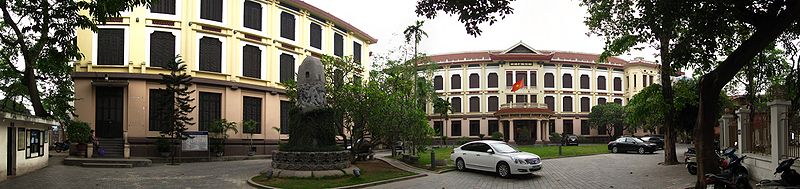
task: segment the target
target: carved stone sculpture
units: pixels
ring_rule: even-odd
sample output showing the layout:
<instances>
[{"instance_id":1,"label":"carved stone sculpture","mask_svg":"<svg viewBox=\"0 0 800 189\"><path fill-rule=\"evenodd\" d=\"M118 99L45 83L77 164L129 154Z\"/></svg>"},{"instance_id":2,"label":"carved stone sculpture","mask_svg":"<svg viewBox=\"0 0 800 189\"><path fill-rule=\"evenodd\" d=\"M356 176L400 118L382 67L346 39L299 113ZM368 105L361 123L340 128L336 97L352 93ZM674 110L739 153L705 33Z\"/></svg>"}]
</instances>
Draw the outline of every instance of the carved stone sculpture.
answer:
<instances>
[{"instance_id":1,"label":"carved stone sculpture","mask_svg":"<svg viewBox=\"0 0 800 189\"><path fill-rule=\"evenodd\" d=\"M308 56L303 61L298 70L297 85L297 107L304 113L314 110L326 107L327 105L325 98L326 93L325 84L324 68L320 60L316 57Z\"/></svg>"}]
</instances>

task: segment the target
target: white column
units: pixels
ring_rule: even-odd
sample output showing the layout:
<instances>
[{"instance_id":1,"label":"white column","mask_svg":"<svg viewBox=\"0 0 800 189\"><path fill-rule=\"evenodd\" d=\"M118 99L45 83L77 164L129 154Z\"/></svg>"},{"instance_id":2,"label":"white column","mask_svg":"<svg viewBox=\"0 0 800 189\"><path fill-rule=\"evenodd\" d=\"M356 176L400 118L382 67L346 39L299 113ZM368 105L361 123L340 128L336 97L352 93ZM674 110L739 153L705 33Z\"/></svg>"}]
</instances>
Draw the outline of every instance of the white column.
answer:
<instances>
[{"instance_id":1,"label":"white column","mask_svg":"<svg viewBox=\"0 0 800 189\"><path fill-rule=\"evenodd\" d=\"M736 113L739 117L737 129L738 129L738 151L739 153L743 153L747 150L747 145L751 142L749 138L749 133L748 129L750 120L749 116L750 110L745 106L743 106L743 107L736 111Z\"/></svg>"},{"instance_id":2,"label":"white column","mask_svg":"<svg viewBox=\"0 0 800 189\"><path fill-rule=\"evenodd\" d=\"M535 129L538 136L537 137L536 143L538 143L542 142L543 135L543 131L542 126L543 128L542 122L539 120L535 120L536 126L534 129Z\"/></svg>"},{"instance_id":3,"label":"white column","mask_svg":"<svg viewBox=\"0 0 800 189\"><path fill-rule=\"evenodd\" d=\"M504 128L506 127L503 120L498 120L499 124L499 131L497 131L501 133L505 136L507 136L508 133L505 133L504 130L505 130ZM500 139L503 140L504 140L504 136L503 138Z\"/></svg>"},{"instance_id":4,"label":"white column","mask_svg":"<svg viewBox=\"0 0 800 189\"><path fill-rule=\"evenodd\" d=\"M513 120L509 120L509 141L507 142L511 143L515 143L514 130L514 124Z\"/></svg>"},{"instance_id":5,"label":"white column","mask_svg":"<svg viewBox=\"0 0 800 189\"><path fill-rule=\"evenodd\" d=\"M726 114L722 116L723 117L719 120L720 122L720 138L721 138L720 142L721 148L725 148L729 146L732 146L733 136L731 136L731 132L730 132L732 128L730 126L734 118L734 115L730 114Z\"/></svg>"},{"instance_id":6,"label":"white column","mask_svg":"<svg viewBox=\"0 0 800 189\"><path fill-rule=\"evenodd\" d=\"M786 134L788 133L786 122L788 108L791 104L790 102L785 100L778 99L772 101L767 104L770 108L770 117L771 151L771 156L773 167L777 166L780 160L781 155L785 153L787 143L787 139Z\"/></svg>"}]
</instances>

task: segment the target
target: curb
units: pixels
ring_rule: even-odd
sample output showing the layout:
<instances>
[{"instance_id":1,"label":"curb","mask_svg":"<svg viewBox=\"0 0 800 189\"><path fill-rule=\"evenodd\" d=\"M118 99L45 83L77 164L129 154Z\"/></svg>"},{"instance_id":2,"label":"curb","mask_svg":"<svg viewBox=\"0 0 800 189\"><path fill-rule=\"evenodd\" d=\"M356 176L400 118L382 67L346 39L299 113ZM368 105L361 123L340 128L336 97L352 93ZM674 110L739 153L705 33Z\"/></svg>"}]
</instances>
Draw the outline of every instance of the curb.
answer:
<instances>
[{"instance_id":1,"label":"curb","mask_svg":"<svg viewBox=\"0 0 800 189\"><path fill-rule=\"evenodd\" d=\"M252 176L254 177L249 177L251 178L247 180L247 183L252 186L257 188L268 189L279 189L281 188L267 186L265 185L259 184L253 181L252 179L258 176Z\"/></svg>"},{"instance_id":2,"label":"curb","mask_svg":"<svg viewBox=\"0 0 800 189\"><path fill-rule=\"evenodd\" d=\"M426 174L415 174L417 175L413 175L402 177L390 179L377 181L368 183L364 183L355 185L345 186L333 188L331 189L342 189L361 188L383 184L400 181L412 179L422 177L429 176ZM264 189L280 189L280 188L263 185L251 180L257 176L254 176L247 180L248 184L254 187Z\"/></svg>"}]
</instances>

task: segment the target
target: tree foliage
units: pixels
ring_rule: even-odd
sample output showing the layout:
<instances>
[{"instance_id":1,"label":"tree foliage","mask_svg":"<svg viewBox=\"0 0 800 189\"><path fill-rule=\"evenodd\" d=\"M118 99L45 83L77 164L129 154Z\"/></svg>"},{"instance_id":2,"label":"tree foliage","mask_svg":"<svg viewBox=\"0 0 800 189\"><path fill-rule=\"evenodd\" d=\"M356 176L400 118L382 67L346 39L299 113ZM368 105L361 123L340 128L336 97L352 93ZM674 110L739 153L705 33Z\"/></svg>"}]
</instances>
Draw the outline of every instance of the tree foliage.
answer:
<instances>
[{"instance_id":1,"label":"tree foliage","mask_svg":"<svg viewBox=\"0 0 800 189\"><path fill-rule=\"evenodd\" d=\"M158 117L161 128L160 133L169 137L172 145L178 140L184 140L188 138L182 134L187 130L189 125L194 125L193 118L188 115L196 108L190 104L194 99L189 95L195 92L189 88L192 86L192 77L186 73L186 65L180 57L176 56L173 60L166 63L164 68L171 72L168 74L160 74L161 78L160 83L167 87L163 89L168 95L160 96L151 96L151 98L161 98L158 113ZM174 162L177 149L172 148L171 159L171 163L176 163Z\"/></svg>"},{"instance_id":2,"label":"tree foliage","mask_svg":"<svg viewBox=\"0 0 800 189\"><path fill-rule=\"evenodd\" d=\"M448 15L457 15L459 21L463 23L468 34L475 36L481 35L482 31L478 26L487 22L490 26L507 15L514 13L510 5L514 0L417 0L416 12L418 16L423 16L429 19L433 19L437 17L440 11L442 11Z\"/></svg>"},{"instance_id":3,"label":"tree foliage","mask_svg":"<svg viewBox=\"0 0 800 189\"><path fill-rule=\"evenodd\" d=\"M606 127L607 135L609 136L613 136L613 133L620 131L614 131L615 129L625 125L625 110L623 106L616 103L607 103L592 107L592 109L589 115L589 123L591 127L596 129L600 127ZM625 130L626 128L621 129Z\"/></svg>"}]
</instances>

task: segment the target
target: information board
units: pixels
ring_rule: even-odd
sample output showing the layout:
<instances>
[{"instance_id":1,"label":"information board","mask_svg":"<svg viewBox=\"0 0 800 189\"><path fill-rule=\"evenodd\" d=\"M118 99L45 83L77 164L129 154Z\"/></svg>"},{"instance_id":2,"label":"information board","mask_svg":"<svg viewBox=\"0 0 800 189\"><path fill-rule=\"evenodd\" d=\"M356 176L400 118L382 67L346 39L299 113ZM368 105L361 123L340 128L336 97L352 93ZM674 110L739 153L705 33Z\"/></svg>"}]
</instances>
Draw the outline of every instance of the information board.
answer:
<instances>
[{"instance_id":1,"label":"information board","mask_svg":"<svg viewBox=\"0 0 800 189\"><path fill-rule=\"evenodd\" d=\"M206 131L188 131L183 133L187 136L189 138L183 141L182 142L182 151L208 151L208 132Z\"/></svg>"}]
</instances>

